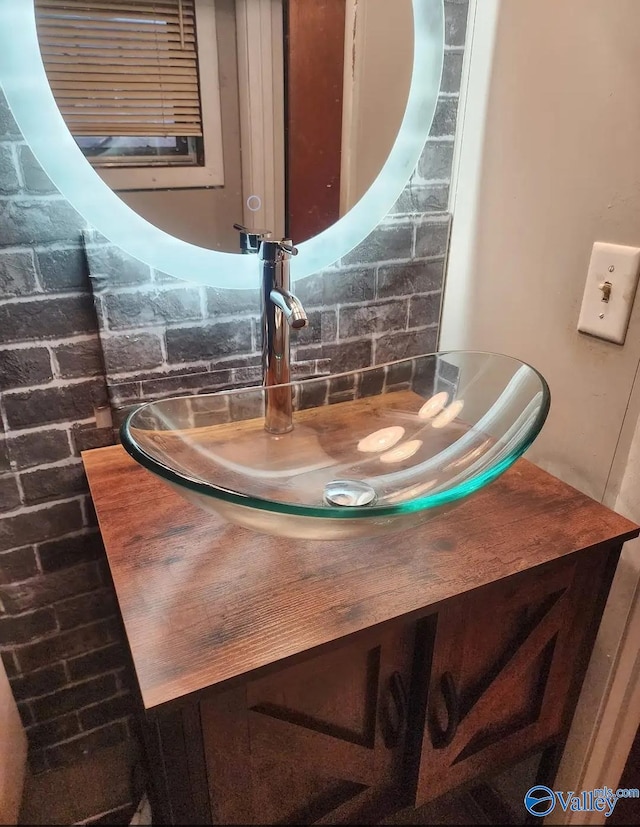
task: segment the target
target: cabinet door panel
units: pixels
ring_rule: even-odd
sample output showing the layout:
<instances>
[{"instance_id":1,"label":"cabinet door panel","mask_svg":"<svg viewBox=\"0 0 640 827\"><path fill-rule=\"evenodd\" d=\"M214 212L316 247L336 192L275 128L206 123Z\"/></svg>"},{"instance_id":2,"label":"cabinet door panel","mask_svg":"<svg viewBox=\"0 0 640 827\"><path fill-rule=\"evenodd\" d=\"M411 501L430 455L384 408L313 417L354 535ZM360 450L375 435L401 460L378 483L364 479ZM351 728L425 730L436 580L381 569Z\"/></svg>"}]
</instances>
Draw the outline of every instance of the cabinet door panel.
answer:
<instances>
[{"instance_id":1,"label":"cabinet door panel","mask_svg":"<svg viewBox=\"0 0 640 827\"><path fill-rule=\"evenodd\" d=\"M601 577L607 555L582 560L578 570L575 559L486 587L454 602L439 613L429 683L416 800L418 806L473 778L495 771L558 736L563 724L567 695L575 670L576 653L587 629L590 606L584 606L584 589L589 580Z\"/></svg>"},{"instance_id":2,"label":"cabinet door panel","mask_svg":"<svg viewBox=\"0 0 640 827\"><path fill-rule=\"evenodd\" d=\"M411 624L402 625L250 682L241 687L201 703L202 720L210 790L214 814L218 823L355 823L376 819L383 803L402 786L403 761L407 708L405 696L410 680L413 633Z\"/></svg>"}]
</instances>

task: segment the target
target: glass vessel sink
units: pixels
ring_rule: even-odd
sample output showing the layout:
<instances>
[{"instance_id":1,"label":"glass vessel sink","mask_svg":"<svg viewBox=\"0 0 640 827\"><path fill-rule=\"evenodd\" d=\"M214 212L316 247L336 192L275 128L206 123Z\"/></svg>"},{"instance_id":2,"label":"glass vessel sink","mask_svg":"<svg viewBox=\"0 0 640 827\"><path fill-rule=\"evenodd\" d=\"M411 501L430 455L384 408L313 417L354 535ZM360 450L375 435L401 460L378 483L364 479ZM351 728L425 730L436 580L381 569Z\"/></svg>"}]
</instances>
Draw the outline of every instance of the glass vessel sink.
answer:
<instances>
[{"instance_id":1,"label":"glass vessel sink","mask_svg":"<svg viewBox=\"0 0 640 827\"><path fill-rule=\"evenodd\" d=\"M134 459L178 490L187 500L230 521L262 533L309 539L332 539L374 536L415 526L448 509L494 480L520 457L540 432L549 410L550 396L546 381L534 368L508 356L478 352L442 352L328 377L309 379L277 387L277 393L291 393L293 401L293 430L281 436L264 431L265 396L274 390L260 387L167 399L143 404L128 417L121 429L122 444Z\"/></svg>"}]
</instances>

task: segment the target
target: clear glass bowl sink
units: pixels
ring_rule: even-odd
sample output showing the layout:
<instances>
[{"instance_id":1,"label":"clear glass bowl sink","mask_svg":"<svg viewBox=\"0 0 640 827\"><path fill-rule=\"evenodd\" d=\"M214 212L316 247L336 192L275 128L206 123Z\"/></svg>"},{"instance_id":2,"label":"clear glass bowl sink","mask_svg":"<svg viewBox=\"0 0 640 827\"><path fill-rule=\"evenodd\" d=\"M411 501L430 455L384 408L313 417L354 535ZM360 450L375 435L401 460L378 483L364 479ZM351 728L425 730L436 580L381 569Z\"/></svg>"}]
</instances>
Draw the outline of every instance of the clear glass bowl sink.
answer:
<instances>
[{"instance_id":1,"label":"clear glass bowl sink","mask_svg":"<svg viewBox=\"0 0 640 827\"><path fill-rule=\"evenodd\" d=\"M495 479L519 458L539 433L549 410L550 396L546 380L532 367L507 356L477 352L443 352L328 377L310 379L279 387L279 392L293 394L293 431L283 435L273 435L263 429L267 389L260 387L167 399L143 404L128 417L121 430L122 444L135 460L176 488L186 499L235 523L263 533L310 539L337 539L350 536L371 536L412 527L447 509Z\"/></svg>"}]
</instances>

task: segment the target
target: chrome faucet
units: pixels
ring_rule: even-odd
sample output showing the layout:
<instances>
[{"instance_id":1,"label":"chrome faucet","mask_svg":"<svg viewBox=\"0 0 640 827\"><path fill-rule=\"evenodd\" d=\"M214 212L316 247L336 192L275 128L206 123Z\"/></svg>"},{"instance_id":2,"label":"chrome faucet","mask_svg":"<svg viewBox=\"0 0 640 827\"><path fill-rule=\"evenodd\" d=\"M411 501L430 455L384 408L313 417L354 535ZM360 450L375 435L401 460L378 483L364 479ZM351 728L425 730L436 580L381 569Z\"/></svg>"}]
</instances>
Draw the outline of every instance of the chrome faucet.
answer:
<instances>
[{"instance_id":1,"label":"chrome faucet","mask_svg":"<svg viewBox=\"0 0 640 827\"><path fill-rule=\"evenodd\" d=\"M308 323L307 315L300 301L289 291L290 283L289 266L290 258L298 252L289 240L273 241L262 238L260 244L258 254L261 264L262 287L261 294L262 328L263 382L266 389L265 406L265 430L274 434L283 434L292 431L292 389L288 387L277 387L290 382L290 328L297 329L305 327Z\"/></svg>"}]
</instances>

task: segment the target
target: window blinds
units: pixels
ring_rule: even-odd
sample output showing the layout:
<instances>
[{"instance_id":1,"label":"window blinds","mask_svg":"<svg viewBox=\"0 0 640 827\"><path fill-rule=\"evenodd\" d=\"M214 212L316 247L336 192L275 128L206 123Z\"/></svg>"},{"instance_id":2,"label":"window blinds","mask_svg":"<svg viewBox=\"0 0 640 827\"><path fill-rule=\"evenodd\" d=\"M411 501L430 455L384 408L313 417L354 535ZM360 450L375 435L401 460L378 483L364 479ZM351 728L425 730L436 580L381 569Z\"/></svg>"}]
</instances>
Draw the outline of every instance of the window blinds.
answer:
<instances>
[{"instance_id":1,"label":"window blinds","mask_svg":"<svg viewBox=\"0 0 640 827\"><path fill-rule=\"evenodd\" d=\"M41 51L50 84L58 106L72 134L78 136L202 136L202 129L195 26L195 0L93 0L35 0L36 18Z\"/></svg>"}]
</instances>

